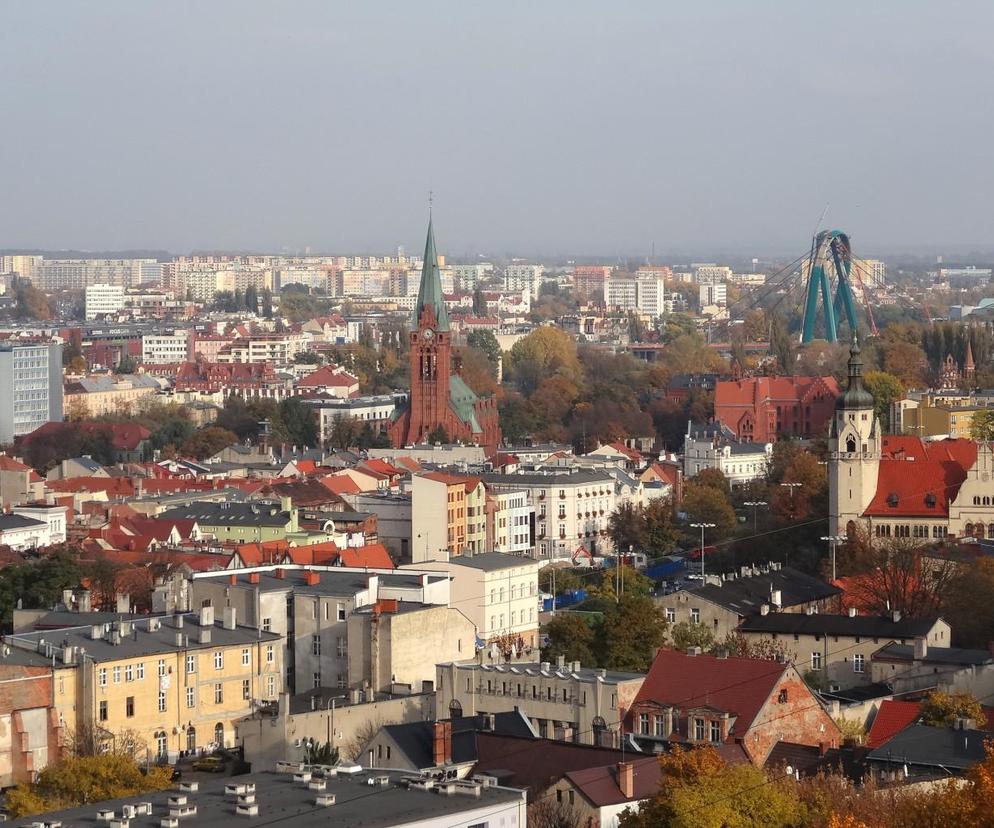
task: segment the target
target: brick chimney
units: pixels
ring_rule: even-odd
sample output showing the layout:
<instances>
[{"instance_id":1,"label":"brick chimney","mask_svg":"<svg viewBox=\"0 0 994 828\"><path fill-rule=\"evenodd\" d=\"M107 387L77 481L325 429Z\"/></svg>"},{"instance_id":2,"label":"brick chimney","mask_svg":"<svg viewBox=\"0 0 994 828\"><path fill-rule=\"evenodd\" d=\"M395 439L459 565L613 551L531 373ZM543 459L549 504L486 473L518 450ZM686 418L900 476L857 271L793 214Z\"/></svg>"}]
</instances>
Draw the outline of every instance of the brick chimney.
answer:
<instances>
[{"instance_id":1,"label":"brick chimney","mask_svg":"<svg viewBox=\"0 0 994 828\"><path fill-rule=\"evenodd\" d=\"M447 721L436 721L433 726L433 756L435 765L440 766L451 762L452 757L451 730L451 722Z\"/></svg>"},{"instance_id":2,"label":"brick chimney","mask_svg":"<svg viewBox=\"0 0 994 828\"><path fill-rule=\"evenodd\" d=\"M634 798L634 771L632 762L622 762L617 765L618 779L618 785L622 794L626 799L630 799Z\"/></svg>"},{"instance_id":3,"label":"brick chimney","mask_svg":"<svg viewBox=\"0 0 994 828\"><path fill-rule=\"evenodd\" d=\"M306 573L306 584L310 586L317 586L320 582L320 573L316 571L308 570Z\"/></svg>"},{"instance_id":4,"label":"brick chimney","mask_svg":"<svg viewBox=\"0 0 994 828\"><path fill-rule=\"evenodd\" d=\"M249 573L249 584L260 584L260 574L257 572Z\"/></svg>"}]
</instances>

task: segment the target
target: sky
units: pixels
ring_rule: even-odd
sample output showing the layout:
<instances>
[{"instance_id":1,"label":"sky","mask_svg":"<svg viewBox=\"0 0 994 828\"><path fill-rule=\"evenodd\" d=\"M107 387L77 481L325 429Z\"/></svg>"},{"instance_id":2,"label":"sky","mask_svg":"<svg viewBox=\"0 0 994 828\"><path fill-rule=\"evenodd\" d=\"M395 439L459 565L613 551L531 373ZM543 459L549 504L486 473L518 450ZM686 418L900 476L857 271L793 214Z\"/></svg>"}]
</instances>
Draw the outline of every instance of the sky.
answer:
<instances>
[{"instance_id":1,"label":"sky","mask_svg":"<svg viewBox=\"0 0 994 828\"><path fill-rule=\"evenodd\" d=\"M838 0L829 4L759 0L587 2L576 0L309 2L302 0L100 0L4 0L0 5L0 248L214 250L376 252L422 248L430 191L440 251L452 256L647 256L721 252L803 252L827 204L826 224L849 232L856 252L994 246L992 136L994 132L994 2Z\"/></svg>"}]
</instances>

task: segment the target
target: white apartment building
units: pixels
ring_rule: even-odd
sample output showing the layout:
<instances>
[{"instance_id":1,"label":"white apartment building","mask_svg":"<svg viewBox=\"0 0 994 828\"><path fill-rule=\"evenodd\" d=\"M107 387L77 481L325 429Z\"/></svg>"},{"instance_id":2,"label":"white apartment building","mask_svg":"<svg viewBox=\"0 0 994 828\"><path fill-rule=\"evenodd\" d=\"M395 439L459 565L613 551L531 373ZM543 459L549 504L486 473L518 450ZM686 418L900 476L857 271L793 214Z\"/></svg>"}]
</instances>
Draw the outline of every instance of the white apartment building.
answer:
<instances>
[{"instance_id":1,"label":"white apartment building","mask_svg":"<svg viewBox=\"0 0 994 828\"><path fill-rule=\"evenodd\" d=\"M37 545L41 546L65 542L67 538L68 507L49 503L36 503L28 505L16 506L11 509L11 514L43 523L45 528L38 528L33 531L38 539Z\"/></svg>"},{"instance_id":2,"label":"white apartment building","mask_svg":"<svg viewBox=\"0 0 994 828\"><path fill-rule=\"evenodd\" d=\"M450 605L465 614L475 624L478 637L487 644L507 636L520 637L525 649L533 650L538 647L538 580L539 562L526 557L491 552L484 554L458 556L448 560L433 560L402 566L399 570L409 570L443 572L450 576L451 590Z\"/></svg>"},{"instance_id":3,"label":"white apartment building","mask_svg":"<svg viewBox=\"0 0 994 828\"><path fill-rule=\"evenodd\" d=\"M60 341L9 341L0 343L0 443L12 443L15 437L29 433L49 421L61 421L63 414L62 346Z\"/></svg>"},{"instance_id":4,"label":"white apartment building","mask_svg":"<svg viewBox=\"0 0 994 828\"><path fill-rule=\"evenodd\" d=\"M472 291L480 281L490 277L493 273L493 267L492 263L478 263L474 264L469 264L453 265L452 269L457 289L463 291Z\"/></svg>"},{"instance_id":5,"label":"white apartment building","mask_svg":"<svg viewBox=\"0 0 994 828\"><path fill-rule=\"evenodd\" d=\"M724 308L727 303L727 285L722 282L699 284L699 302L702 309L711 307L720 308Z\"/></svg>"},{"instance_id":6,"label":"white apartment building","mask_svg":"<svg viewBox=\"0 0 994 828\"><path fill-rule=\"evenodd\" d=\"M190 357L190 339L189 332L184 330L177 330L167 334L148 334L142 336L142 361L146 364L169 364L187 361Z\"/></svg>"},{"instance_id":7,"label":"white apartment building","mask_svg":"<svg viewBox=\"0 0 994 828\"><path fill-rule=\"evenodd\" d=\"M47 291L70 290L83 290L90 284L108 284L129 287L147 281L158 280L161 270L159 263L154 259L44 259L36 269L36 278L32 279L41 289Z\"/></svg>"},{"instance_id":8,"label":"white apartment building","mask_svg":"<svg viewBox=\"0 0 994 828\"><path fill-rule=\"evenodd\" d=\"M610 542L607 531L609 516L615 509L619 500L614 479L607 472L594 469L578 469L564 472L513 474L487 474L482 477L488 489L495 492L526 490L535 509L535 544L532 554L540 560L569 557L580 545L592 553L610 552Z\"/></svg>"},{"instance_id":9,"label":"white apartment building","mask_svg":"<svg viewBox=\"0 0 994 828\"><path fill-rule=\"evenodd\" d=\"M527 491L523 489L516 491L503 491L489 494L488 498L493 500L492 530L488 531L487 546L495 551L518 555L530 555L534 544L533 529L535 510Z\"/></svg>"},{"instance_id":10,"label":"white apartment building","mask_svg":"<svg viewBox=\"0 0 994 828\"><path fill-rule=\"evenodd\" d=\"M606 305L609 310L625 312L635 311L637 307L637 283L634 278L612 274L608 279L605 290L605 299Z\"/></svg>"},{"instance_id":11,"label":"white apartment building","mask_svg":"<svg viewBox=\"0 0 994 828\"><path fill-rule=\"evenodd\" d=\"M516 292L527 290L530 298L537 298L540 289L544 270L543 265L521 264L512 264L505 267L504 278L504 284L505 290Z\"/></svg>"},{"instance_id":12,"label":"white apartment building","mask_svg":"<svg viewBox=\"0 0 994 828\"><path fill-rule=\"evenodd\" d=\"M284 286L292 284L301 284L309 289L325 293L329 291L329 270L324 268L302 267L283 268L277 271L274 289L280 289Z\"/></svg>"},{"instance_id":13,"label":"white apartment building","mask_svg":"<svg viewBox=\"0 0 994 828\"><path fill-rule=\"evenodd\" d=\"M733 486L765 478L773 451L773 443L740 442L735 433L719 422L695 427L689 423L684 445L684 477L689 480L706 469L717 469L722 472Z\"/></svg>"},{"instance_id":14,"label":"white apartment building","mask_svg":"<svg viewBox=\"0 0 994 828\"><path fill-rule=\"evenodd\" d=\"M719 266L713 263L701 263L692 265L694 269L694 282L701 284L711 284L728 281L733 274L732 268L725 266Z\"/></svg>"},{"instance_id":15,"label":"white apartment building","mask_svg":"<svg viewBox=\"0 0 994 828\"><path fill-rule=\"evenodd\" d=\"M118 314L124 307L125 288L121 285L99 284L86 286L85 293L85 318L89 320L98 318L102 316Z\"/></svg>"},{"instance_id":16,"label":"white apartment building","mask_svg":"<svg viewBox=\"0 0 994 828\"><path fill-rule=\"evenodd\" d=\"M270 362L280 366L292 363L295 355L306 350L308 338L298 333L265 333L237 339L218 352L218 363L253 363Z\"/></svg>"},{"instance_id":17,"label":"white apartment building","mask_svg":"<svg viewBox=\"0 0 994 828\"><path fill-rule=\"evenodd\" d=\"M667 314L665 283L664 279L660 272L656 270L646 272L640 271L636 274L637 305L638 311L641 315L649 317L657 317Z\"/></svg>"}]
</instances>

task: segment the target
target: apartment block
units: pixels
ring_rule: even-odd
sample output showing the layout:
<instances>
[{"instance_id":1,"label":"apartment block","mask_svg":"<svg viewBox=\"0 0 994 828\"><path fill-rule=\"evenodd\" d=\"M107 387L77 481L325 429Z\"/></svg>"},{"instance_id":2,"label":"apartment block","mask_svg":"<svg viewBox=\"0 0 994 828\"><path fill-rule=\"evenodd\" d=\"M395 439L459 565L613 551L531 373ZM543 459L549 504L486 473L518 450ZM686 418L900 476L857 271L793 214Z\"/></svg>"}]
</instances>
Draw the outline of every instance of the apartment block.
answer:
<instances>
[{"instance_id":1,"label":"apartment block","mask_svg":"<svg viewBox=\"0 0 994 828\"><path fill-rule=\"evenodd\" d=\"M60 343L46 340L22 341L11 340L0 344L0 443L12 443L15 437L29 433L49 421L61 421L63 414L62 347Z\"/></svg>"}]
</instances>

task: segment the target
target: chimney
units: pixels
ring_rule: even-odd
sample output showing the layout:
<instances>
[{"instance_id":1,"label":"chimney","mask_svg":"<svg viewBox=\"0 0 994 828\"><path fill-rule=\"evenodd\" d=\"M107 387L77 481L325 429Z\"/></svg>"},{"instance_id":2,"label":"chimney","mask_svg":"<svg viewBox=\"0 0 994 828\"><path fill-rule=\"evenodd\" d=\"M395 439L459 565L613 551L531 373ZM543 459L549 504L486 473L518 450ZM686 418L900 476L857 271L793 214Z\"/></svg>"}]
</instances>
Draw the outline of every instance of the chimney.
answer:
<instances>
[{"instance_id":1,"label":"chimney","mask_svg":"<svg viewBox=\"0 0 994 828\"><path fill-rule=\"evenodd\" d=\"M379 584L377 575L369 575L367 578L367 587L369 595L369 601L372 603L376 603L378 598L378 588Z\"/></svg>"},{"instance_id":2,"label":"chimney","mask_svg":"<svg viewBox=\"0 0 994 828\"><path fill-rule=\"evenodd\" d=\"M770 603L774 606L778 608L782 607L782 590L771 590L771 599Z\"/></svg>"},{"instance_id":3,"label":"chimney","mask_svg":"<svg viewBox=\"0 0 994 828\"><path fill-rule=\"evenodd\" d=\"M231 574L229 577L229 583L232 585L237 585L238 579L238 578L237 574Z\"/></svg>"},{"instance_id":4,"label":"chimney","mask_svg":"<svg viewBox=\"0 0 994 828\"><path fill-rule=\"evenodd\" d=\"M848 614L850 618L854 618L858 616L858 611L856 607L850 607L848 610Z\"/></svg>"},{"instance_id":5,"label":"chimney","mask_svg":"<svg viewBox=\"0 0 994 828\"><path fill-rule=\"evenodd\" d=\"M902 615L899 610L893 610L891 613L891 618L893 623L897 623L901 621Z\"/></svg>"},{"instance_id":6,"label":"chimney","mask_svg":"<svg viewBox=\"0 0 994 828\"><path fill-rule=\"evenodd\" d=\"M199 618L199 626L204 627L212 627L215 621L214 614L214 608L211 606L206 606L201 608Z\"/></svg>"},{"instance_id":7,"label":"chimney","mask_svg":"<svg viewBox=\"0 0 994 828\"><path fill-rule=\"evenodd\" d=\"M115 598L116 602L116 612L121 613L130 613L130 595L127 593L118 593Z\"/></svg>"},{"instance_id":8,"label":"chimney","mask_svg":"<svg viewBox=\"0 0 994 828\"><path fill-rule=\"evenodd\" d=\"M236 629L237 623L237 615L235 607L225 607L223 611L223 629L232 630Z\"/></svg>"},{"instance_id":9,"label":"chimney","mask_svg":"<svg viewBox=\"0 0 994 828\"><path fill-rule=\"evenodd\" d=\"M634 798L634 772L633 763L629 762L622 762L617 765L618 777L618 786L622 794L626 800Z\"/></svg>"},{"instance_id":10,"label":"chimney","mask_svg":"<svg viewBox=\"0 0 994 828\"><path fill-rule=\"evenodd\" d=\"M285 578L285 570L282 568L276 568L274 573L276 578L281 580Z\"/></svg>"},{"instance_id":11,"label":"chimney","mask_svg":"<svg viewBox=\"0 0 994 828\"><path fill-rule=\"evenodd\" d=\"M200 644L207 644L211 642L211 627L201 627L199 633L198 640Z\"/></svg>"},{"instance_id":12,"label":"chimney","mask_svg":"<svg viewBox=\"0 0 994 828\"><path fill-rule=\"evenodd\" d=\"M565 666L565 656L560 654L557 658L557 669L562 670Z\"/></svg>"},{"instance_id":13,"label":"chimney","mask_svg":"<svg viewBox=\"0 0 994 828\"><path fill-rule=\"evenodd\" d=\"M260 584L260 574L257 572L249 573L249 584Z\"/></svg>"},{"instance_id":14,"label":"chimney","mask_svg":"<svg viewBox=\"0 0 994 828\"><path fill-rule=\"evenodd\" d=\"M77 604L77 611L81 613L87 613L91 611L91 591L88 589L84 589L79 594Z\"/></svg>"},{"instance_id":15,"label":"chimney","mask_svg":"<svg viewBox=\"0 0 994 828\"><path fill-rule=\"evenodd\" d=\"M62 594L62 602L66 609L70 611L72 610L74 602L74 598L72 589L63 589Z\"/></svg>"},{"instance_id":16,"label":"chimney","mask_svg":"<svg viewBox=\"0 0 994 828\"><path fill-rule=\"evenodd\" d=\"M700 647L695 646L687 647L686 655L690 657L696 657L700 655L702 651Z\"/></svg>"},{"instance_id":17,"label":"chimney","mask_svg":"<svg viewBox=\"0 0 994 828\"><path fill-rule=\"evenodd\" d=\"M760 615L765 616L769 614L770 608L769 604L763 603L760 608Z\"/></svg>"},{"instance_id":18,"label":"chimney","mask_svg":"<svg viewBox=\"0 0 994 828\"><path fill-rule=\"evenodd\" d=\"M306 584L310 586L317 586L320 582L320 573L312 570L308 570L305 575L306 580Z\"/></svg>"},{"instance_id":19,"label":"chimney","mask_svg":"<svg viewBox=\"0 0 994 828\"><path fill-rule=\"evenodd\" d=\"M433 757L435 765L440 766L451 762L452 755L451 736L451 722L445 721L436 721L433 726Z\"/></svg>"}]
</instances>

